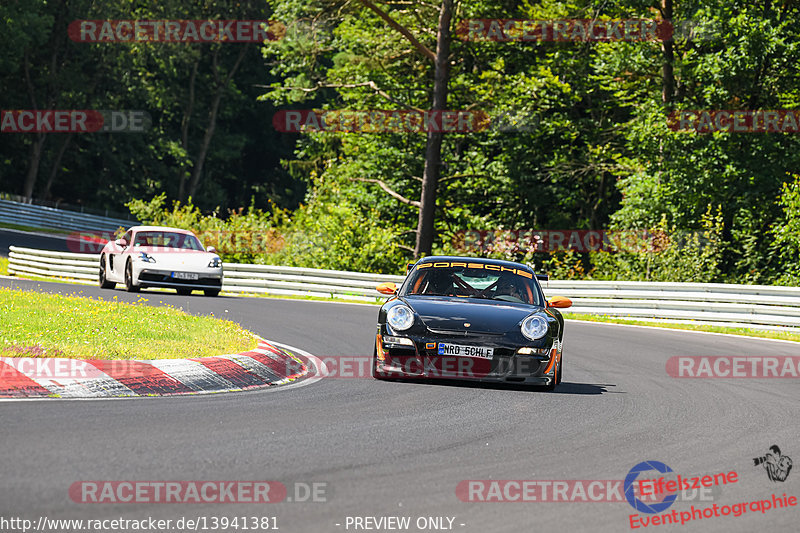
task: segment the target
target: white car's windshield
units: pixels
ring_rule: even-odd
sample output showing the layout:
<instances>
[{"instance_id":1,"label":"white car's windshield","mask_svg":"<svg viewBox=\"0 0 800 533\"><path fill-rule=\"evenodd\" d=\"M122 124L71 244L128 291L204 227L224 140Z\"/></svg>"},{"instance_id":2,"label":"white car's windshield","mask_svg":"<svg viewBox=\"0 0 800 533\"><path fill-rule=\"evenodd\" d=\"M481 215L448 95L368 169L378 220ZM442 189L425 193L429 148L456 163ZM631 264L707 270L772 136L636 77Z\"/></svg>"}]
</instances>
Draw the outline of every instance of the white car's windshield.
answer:
<instances>
[{"instance_id":1,"label":"white car's windshield","mask_svg":"<svg viewBox=\"0 0 800 533\"><path fill-rule=\"evenodd\" d=\"M174 232L160 231L146 231L137 233L132 247L154 247L173 248L202 251L203 248L198 239L193 235Z\"/></svg>"}]
</instances>

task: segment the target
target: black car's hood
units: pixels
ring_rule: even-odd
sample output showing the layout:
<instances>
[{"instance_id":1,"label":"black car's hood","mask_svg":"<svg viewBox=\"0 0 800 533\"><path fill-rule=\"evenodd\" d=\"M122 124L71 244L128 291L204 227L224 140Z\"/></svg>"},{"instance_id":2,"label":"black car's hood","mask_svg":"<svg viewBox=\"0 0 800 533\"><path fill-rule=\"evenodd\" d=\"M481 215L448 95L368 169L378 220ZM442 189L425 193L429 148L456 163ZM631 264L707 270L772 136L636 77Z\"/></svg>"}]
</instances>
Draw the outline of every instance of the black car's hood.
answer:
<instances>
[{"instance_id":1,"label":"black car's hood","mask_svg":"<svg viewBox=\"0 0 800 533\"><path fill-rule=\"evenodd\" d=\"M402 299L419 315L426 327L433 330L479 333L500 334L504 333L515 327L524 318L542 308L523 304L515 304L493 300L470 298L426 297L409 296ZM466 327L465 323L471 324Z\"/></svg>"}]
</instances>

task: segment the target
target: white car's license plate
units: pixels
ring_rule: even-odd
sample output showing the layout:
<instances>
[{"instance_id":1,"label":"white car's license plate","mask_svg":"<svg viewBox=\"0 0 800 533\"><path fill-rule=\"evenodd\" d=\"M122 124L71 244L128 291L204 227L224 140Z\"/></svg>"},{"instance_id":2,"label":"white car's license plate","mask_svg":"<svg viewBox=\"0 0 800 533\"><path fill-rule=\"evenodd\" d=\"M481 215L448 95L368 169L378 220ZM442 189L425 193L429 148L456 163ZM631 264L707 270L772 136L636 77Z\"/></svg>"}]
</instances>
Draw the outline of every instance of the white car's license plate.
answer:
<instances>
[{"instance_id":1,"label":"white car's license plate","mask_svg":"<svg viewBox=\"0 0 800 533\"><path fill-rule=\"evenodd\" d=\"M493 354L493 348L460 345L445 343L438 343L438 354L446 356L461 356L485 358L492 358Z\"/></svg>"},{"instance_id":2,"label":"white car's license plate","mask_svg":"<svg viewBox=\"0 0 800 533\"><path fill-rule=\"evenodd\" d=\"M193 280L198 280L199 278L199 274L195 273L177 272L173 272L172 277L176 279Z\"/></svg>"}]
</instances>

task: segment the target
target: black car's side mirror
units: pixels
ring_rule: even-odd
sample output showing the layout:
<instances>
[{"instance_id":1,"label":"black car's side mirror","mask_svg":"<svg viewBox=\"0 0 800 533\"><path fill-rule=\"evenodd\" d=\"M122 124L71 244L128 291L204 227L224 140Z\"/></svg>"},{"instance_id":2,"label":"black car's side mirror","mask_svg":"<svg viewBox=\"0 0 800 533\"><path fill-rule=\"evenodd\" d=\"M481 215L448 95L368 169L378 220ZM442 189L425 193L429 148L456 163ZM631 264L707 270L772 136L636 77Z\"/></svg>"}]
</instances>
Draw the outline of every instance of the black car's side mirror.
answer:
<instances>
[{"instance_id":1,"label":"black car's side mirror","mask_svg":"<svg viewBox=\"0 0 800 533\"><path fill-rule=\"evenodd\" d=\"M382 294L389 295L393 295L397 293L397 288L395 283L391 282L382 283L376 287L376 290Z\"/></svg>"}]
</instances>

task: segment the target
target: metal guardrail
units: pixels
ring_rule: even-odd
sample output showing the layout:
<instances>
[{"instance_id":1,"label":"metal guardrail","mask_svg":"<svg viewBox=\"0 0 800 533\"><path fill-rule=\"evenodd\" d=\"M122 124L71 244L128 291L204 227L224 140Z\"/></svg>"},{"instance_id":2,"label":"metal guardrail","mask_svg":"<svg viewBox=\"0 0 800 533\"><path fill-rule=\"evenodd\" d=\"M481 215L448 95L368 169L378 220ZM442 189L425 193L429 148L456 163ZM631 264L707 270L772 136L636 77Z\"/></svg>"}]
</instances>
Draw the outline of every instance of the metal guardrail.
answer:
<instances>
[{"instance_id":1,"label":"metal guardrail","mask_svg":"<svg viewBox=\"0 0 800 533\"><path fill-rule=\"evenodd\" d=\"M0 199L0 222L38 228L84 231L114 231L121 227L127 228L138 224L135 220L127 220L62 210L50 207L28 204Z\"/></svg>"},{"instance_id":2,"label":"metal guardrail","mask_svg":"<svg viewBox=\"0 0 800 533\"><path fill-rule=\"evenodd\" d=\"M639 320L657 320L800 332L800 288L796 287L719 284L612 281L557 281L542 282L547 296L562 295L572 298L574 306L568 312L623 317ZM386 298L375 290L377 283L390 281L400 284L405 276L398 276L268 265L225 263L223 288L225 292L305 295L373 301ZM9 272L13 275L65 278L86 283L97 282L99 255L54 252L11 246Z\"/></svg>"},{"instance_id":3,"label":"metal guardrail","mask_svg":"<svg viewBox=\"0 0 800 533\"><path fill-rule=\"evenodd\" d=\"M388 276L377 274L266 265L224 263L223 290L227 292L250 293L262 293L335 297L375 302L384 296L375 290L376 285L385 281L403 282L404 276ZM11 246L9 257L9 273L13 275L60 278L75 281L96 282L99 269L99 254L69 253L34 249Z\"/></svg>"},{"instance_id":4,"label":"metal guardrail","mask_svg":"<svg viewBox=\"0 0 800 533\"><path fill-rule=\"evenodd\" d=\"M131 213L93 207L86 206L81 204L73 204L60 200L52 201L39 198L27 199L23 196L4 192L0 192L0 200L6 200L19 203L49 207L70 212L95 215L109 218L122 219L134 222L135 218Z\"/></svg>"}]
</instances>

